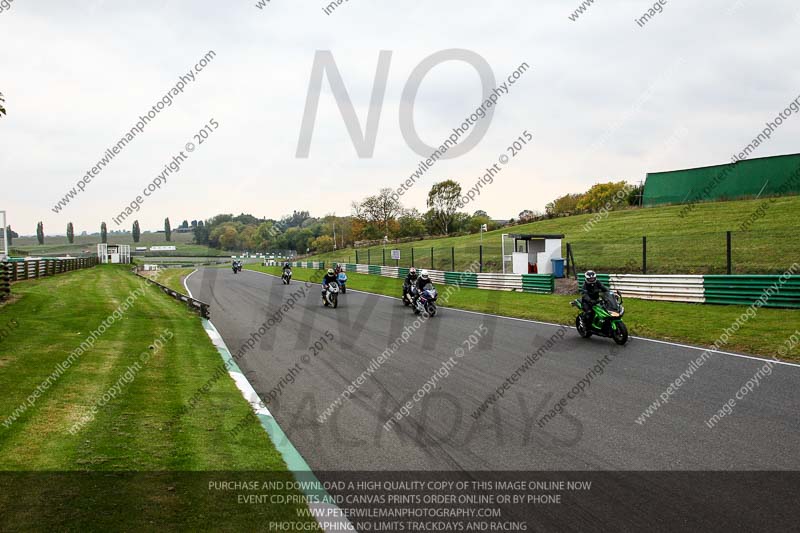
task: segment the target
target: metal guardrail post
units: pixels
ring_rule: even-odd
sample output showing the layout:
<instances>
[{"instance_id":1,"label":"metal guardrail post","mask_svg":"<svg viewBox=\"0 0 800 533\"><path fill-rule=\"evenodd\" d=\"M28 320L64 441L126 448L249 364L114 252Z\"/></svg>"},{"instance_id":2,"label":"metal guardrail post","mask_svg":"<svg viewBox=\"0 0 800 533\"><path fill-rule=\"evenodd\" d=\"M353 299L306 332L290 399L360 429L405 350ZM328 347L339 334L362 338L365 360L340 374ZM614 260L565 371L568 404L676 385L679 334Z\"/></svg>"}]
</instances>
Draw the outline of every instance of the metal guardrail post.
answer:
<instances>
[{"instance_id":1,"label":"metal guardrail post","mask_svg":"<svg viewBox=\"0 0 800 533\"><path fill-rule=\"evenodd\" d=\"M451 247L451 271L455 272L455 256L454 247Z\"/></svg>"},{"instance_id":2,"label":"metal guardrail post","mask_svg":"<svg viewBox=\"0 0 800 533\"><path fill-rule=\"evenodd\" d=\"M434 267L434 249L435 248L431 247L431 267L430 267L433 271Z\"/></svg>"},{"instance_id":3,"label":"metal guardrail post","mask_svg":"<svg viewBox=\"0 0 800 533\"><path fill-rule=\"evenodd\" d=\"M411 250L411 266L414 267L414 249L412 245Z\"/></svg>"},{"instance_id":4,"label":"metal guardrail post","mask_svg":"<svg viewBox=\"0 0 800 533\"><path fill-rule=\"evenodd\" d=\"M483 246L479 244L479 272L483 272Z\"/></svg>"},{"instance_id":5,"label":"metal guardrail post","mask_svg":"<svg viewBox=\"0 0 800 533\"><path fill-rule=\"evenodd\" d=\"M210 318L210 305L201 301L180 293L155 281L148 277L140 275L135 267L131 271L131 273L139 277L143 278L146 282L157 286L164 292L179 301L186 302L189 309L193 311L199 311L202 317L207 319Z\"/></svg>"},{"instance_id":6,"label":"metal guardrail post","mask_svg":"<svg viewBox=\"0 0 800 533\"><path fill-rule=\"evenodd\" d=\"M647 273L647 240L646 236L642 236L642 273L645 274Z\"/></svg>"},{"instance_id":7,"label":"metal guardrail post","mask_svg":"<svg viewBox=\"0 0 800 533\"><path fill-rule=\"evenodd\" d=\"M726 252L727 270L727 274L730 275L732 274L732 232L727 230L726 235Z\"/></svg>"},{"instance_id":8,"label":"metal guardrail post","mask_svg":"<svg viewBox=\"0 0 800 533\"><path fill-rule=\"evenodd\" d=\"M571 245L570 243L566 243L566 251L565 256L566 254L565 263L566 277L569 278L570 272L570 261L571 249Z\"/></svg>"}]
</instances>

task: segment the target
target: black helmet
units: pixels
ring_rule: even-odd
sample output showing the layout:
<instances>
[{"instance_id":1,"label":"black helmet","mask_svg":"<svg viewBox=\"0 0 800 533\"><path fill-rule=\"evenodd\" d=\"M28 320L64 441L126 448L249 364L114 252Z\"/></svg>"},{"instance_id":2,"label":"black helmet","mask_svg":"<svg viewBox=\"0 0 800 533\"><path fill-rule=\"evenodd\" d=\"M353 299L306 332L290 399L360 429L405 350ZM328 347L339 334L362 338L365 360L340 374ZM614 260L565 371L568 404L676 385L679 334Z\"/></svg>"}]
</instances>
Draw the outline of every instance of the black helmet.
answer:
<instances>
[{"instance_id":1,"label":"black helmet","mask_svg":"<svg viewBox=\"0 0 800 533\"><path fill-rule=\"evenodd\" d=\"M596 282L597 281L597 277L596 273L592 270L588 270L585 274L585 278L586 282L592 284Z\"/></svg>"},{"instance_id":2,"label":"black helmet","mask_svg":"<svg viewBox=\"0 0 800 533\"><path fill-rule=\"evenodd\" d=\"M409 270L409 275L413 277L416 277L417 275L417 271L415 267L411 267Z\"/></svg>"}]
</instances>

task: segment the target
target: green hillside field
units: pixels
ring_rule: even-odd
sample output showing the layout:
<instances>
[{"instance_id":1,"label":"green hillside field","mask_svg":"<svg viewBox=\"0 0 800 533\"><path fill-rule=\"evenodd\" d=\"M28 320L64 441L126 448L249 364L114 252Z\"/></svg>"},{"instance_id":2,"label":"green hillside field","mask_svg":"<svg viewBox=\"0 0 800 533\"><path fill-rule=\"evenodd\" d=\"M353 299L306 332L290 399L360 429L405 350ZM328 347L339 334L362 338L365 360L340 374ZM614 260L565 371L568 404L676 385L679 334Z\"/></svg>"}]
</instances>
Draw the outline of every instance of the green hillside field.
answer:
<instances>
[{"instance_id":1,"label":"green hillside field","mask_svg":"<svg viewBox=\"0 0 800 533\"><path fill-rule=\"evenodd\" d=\"M572 244L574 256L579 270L591 268L606 273L642 272L642 237L647 236L647 273L685 274L726 273L726 231L732 231L732 264L734 273L782 273L794 262L800 260L800 233L795 228L800 206L800 196L697 204L685 217L681 217L682 205L614 211L604 218L589 214L546 220L485 233L483 237L483 271L501 272L501 233L533 234L565 234L562 244L564 254L567 242ZM411 266L411 248L414 247L414 265L418 267L460 271L479 258L480 235L474 235L426 240L397 244L388 243L386 250L386 265L396 265L389 256L392 248L401 249L400 266ZM333 262L356 262L356 250L344 249L329 253L315 255L307 260ZM358 248L358 263L383 264L383 247ZM593 219L597 222L587 226Z\"/></svg>"},{"instance_id":2,"label":"green hillside field","mask_svg":"<svg viewBox=\"0 0 800 533\"><path fill-rule=\"evenodd\" d=\"M108 243L115 244L129 244L133 250L138 246L163 246L176 245L176 252L159 252L159 255L201 255L205 256L230 255L230 252L214 249L204 245L193 244L194 237L193 233L177 233L173 231L171 235L171 242L166 242L164 233L141 233L139 243L134 242L130 233L108 233ZM68 244L66 236L46 236L44 245L39 245L35 236L27 236L14 239L10 247L16 250L24 251L30 255L44 256L65 254L96 253L97 249L97 244L101 242L99 233L88 235L75 235L73 244Z\"/></svg>"}]
</instances>

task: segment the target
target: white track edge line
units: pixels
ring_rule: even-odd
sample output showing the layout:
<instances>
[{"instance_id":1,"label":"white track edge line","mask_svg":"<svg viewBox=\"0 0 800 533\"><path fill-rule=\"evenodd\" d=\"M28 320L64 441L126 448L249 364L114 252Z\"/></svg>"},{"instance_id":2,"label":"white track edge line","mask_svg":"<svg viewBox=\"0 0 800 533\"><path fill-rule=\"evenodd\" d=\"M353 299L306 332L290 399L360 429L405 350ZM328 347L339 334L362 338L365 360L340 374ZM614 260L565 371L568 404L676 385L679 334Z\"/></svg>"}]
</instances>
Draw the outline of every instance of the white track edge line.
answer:
<instances>
[{"instance_id":1,"label":"white track edge line","mask_svg":"<svg viewBox=\"0 0 800 533\"><path fill-rule=\"evenodd\" d=\"M287 464L300 464L300 468L296 470L290 470L298 482L308 480L302 480L297 476L297 472L305 472L313 475L313 471L282 429L278 422L266 408L259 408L263 404L259 396L237 364L236 368L240 372L229 371L228 373L256 415L260 414L269 417L277 429L285 436L286 444L281 446L275 441L263 421L259 418L262 427L275 448L283 457ZM325 495L324 502L314 501L307 501L308 508L318 508L316 513L312 511L312 515L323 530L327 532L342 531L352 532L356 531L343 512L335 503L327 503L335 501L323 487L322 491ZM210 320L206 320L211 330L204 328L215 347L221 345L227 353L231 354L222 336ZM195 268L190 274L184 277L183 284L190 297L194 298L188 286L188 279L199 270ZM310 489L302 488L307 497L311 495L314 491ZM255 403L249 398L258 398L259 402ZM324 510L333 510L332 515ZM314 477L321 488L322 484ZM217 338L212 337L212 332Z\"/></svg>"}]
</instances>

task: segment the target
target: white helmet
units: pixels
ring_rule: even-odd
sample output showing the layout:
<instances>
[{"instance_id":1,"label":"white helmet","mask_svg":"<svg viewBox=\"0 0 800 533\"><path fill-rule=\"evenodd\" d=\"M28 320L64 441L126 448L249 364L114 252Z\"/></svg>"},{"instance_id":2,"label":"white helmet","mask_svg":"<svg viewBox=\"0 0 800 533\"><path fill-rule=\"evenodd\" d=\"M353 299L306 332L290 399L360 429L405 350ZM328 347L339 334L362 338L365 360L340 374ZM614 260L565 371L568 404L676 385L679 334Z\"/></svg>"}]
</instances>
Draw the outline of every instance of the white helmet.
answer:
<instances>
[{"instance_id":1,"label":"white helmet","mask_svg":"<svg viewBox=\"0 0 800 533\"><path fill-rule=\"evenodd\" d=\"M429 275L427 270L426 269L422 269L420 273L420 277L424 280L425 280L429 279Z\"/></svg>"}]
</instances>

